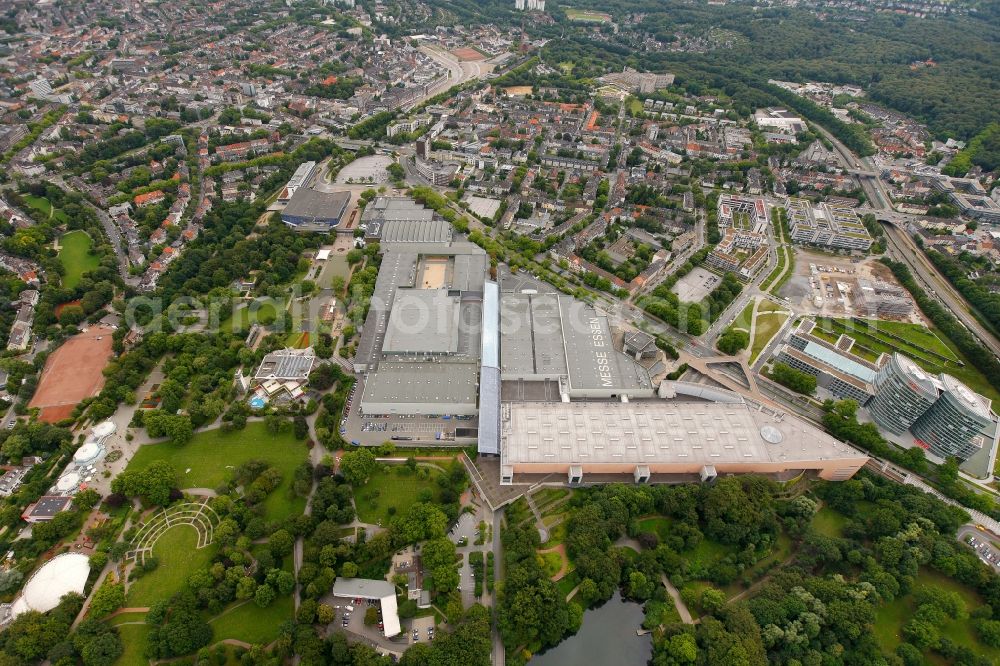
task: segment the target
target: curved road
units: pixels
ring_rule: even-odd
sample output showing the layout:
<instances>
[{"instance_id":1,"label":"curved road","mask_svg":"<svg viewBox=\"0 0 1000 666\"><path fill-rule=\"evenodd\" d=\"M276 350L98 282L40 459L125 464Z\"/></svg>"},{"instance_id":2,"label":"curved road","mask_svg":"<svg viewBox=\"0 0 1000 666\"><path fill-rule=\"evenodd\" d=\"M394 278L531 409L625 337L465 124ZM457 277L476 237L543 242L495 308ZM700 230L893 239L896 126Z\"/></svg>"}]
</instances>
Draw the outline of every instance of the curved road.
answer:
<instances>
[{"instance_id":1,"label":"curved road","mask_svg":"<svg viewBox=\"0 0 1000 666\"><path fill-rule=\"evenodd\" d=\"M969 304L937 270L904 230L896 226L899 222L892 209L891 200L880 179L877 175L873 178L860 177L859 180L866 192L875 215L879 217L881 209L891 214L887 224L883 225L887 228L888 252L893 258L908 265L915 278L938 300L946 307L995 355L1000 356L1000 340L973 316ZM817 125L818 129L833 145L836 152L850 170L872 170L863 159L857 156L827 130Z\"/></svg>"}]
</instances>

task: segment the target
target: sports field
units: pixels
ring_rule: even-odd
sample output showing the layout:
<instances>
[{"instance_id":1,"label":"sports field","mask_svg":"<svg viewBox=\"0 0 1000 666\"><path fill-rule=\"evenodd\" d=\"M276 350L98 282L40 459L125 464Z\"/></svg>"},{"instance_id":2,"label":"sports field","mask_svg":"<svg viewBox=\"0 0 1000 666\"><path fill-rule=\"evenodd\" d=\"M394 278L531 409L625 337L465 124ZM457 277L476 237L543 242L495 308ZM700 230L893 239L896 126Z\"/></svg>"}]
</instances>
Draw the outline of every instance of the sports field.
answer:
<instances>
[{"instance_id":1,"label":"sports field","mask_svg":"<svg viewBox=\"0 0 1000 666\"><path fill-rule=\"evenodd\" d=\"M70 416L75 406L83 399L96 395L104 385L105 378L102 372L112 354L112 330L102 327L95 327L70 338L49 356L40 377L37 391L29 404L29 408L40 408L39 419L49 423L54 423Z\"/></svg>"},{"instance_id":2,"label":"sports field","mask_svg":"<svg viewBox=\"0 0 1000 666\"><path fill-rule=\"evenodd\" d=\"M612 18L610 14L588 10L575 9L566 7L565 11L568 18L573 21L591 22L600 23L606 23L611 22Z\"/></svg>"},{"instance_id":3,"label":"sports field","mask_svg":"<svg viewBox=\"0 0 1000 666\"><path fill-rule=\"evenodd\" d=\"M484 60L485 56L479 51L474 48L468 47L461 47L452 50L451 53L461 61L469 61Z\"/></svg>"}]
</instances>

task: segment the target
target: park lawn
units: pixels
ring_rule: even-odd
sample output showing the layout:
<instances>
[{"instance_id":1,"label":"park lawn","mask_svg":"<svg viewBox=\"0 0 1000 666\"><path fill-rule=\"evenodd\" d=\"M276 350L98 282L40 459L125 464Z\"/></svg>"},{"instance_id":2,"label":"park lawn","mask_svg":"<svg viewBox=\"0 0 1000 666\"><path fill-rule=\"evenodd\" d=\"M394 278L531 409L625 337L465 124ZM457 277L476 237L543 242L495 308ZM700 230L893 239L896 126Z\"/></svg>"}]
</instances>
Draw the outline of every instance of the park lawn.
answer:
<instances>
[{"instance_id":1,"label":"park lawn","mask_svg":"<svg viewBox=\"0 0 1000 666\"><path fill-rule=\"evenodd\" d=\"M179 446L167 443L142 445L128 466L132 469L143 469L156 460L167 460L176 470L181 488L215 488L231 480L233 468L252 459L264 460L279 470L282 476L281 484L263 502L268 520L280 521L302 513L305 507L305 498L291 496L292 481L295 469L308 458L308 450L304 442L295 439L290 430L274 434L270 433L262 422L252 422L240 431L227 432L217 429L196 433L189 443Z\"/></svg>"},{"instance_id":2,"label":"park lawn","mask_svg":"<svg viewBox=\"0 0 1000 666\"><path fill-rule=\"evenodd\" d=\"M604 23L612 21L610 15L604 13L587 10L572 8L566 8L565 11L568 18L573 21L596 22Z\"/></svg>"},{"instance_id":3,"label":"park lawn","mask_svg":"<svg viewBox=\"0 0 1000 666\"><path fill-rule=\"evenodd\" d=\"M542 521L544 526L548 528L560 523L565 517L565 512L555 512L553 513L546 513L542 515Z\"/></svg>"},{"instance_id":4,"label":"park lawn","mask_svg":"<svg viewBox=\"0 0 1000 666\"><path fill-rule=\"evenodd\" d=\"M773 284L777 279L784 272L787 261L786 256L786 247L778 244L776 253L777 255L777 261L774 269L772 270L761 284L761 291L770 291Z\"/></svg>"},{"instance_id":5,"label":"park lawn","mask_svg":"<svg viewBox=\"0 0 1000 666\"><path fill-rule=\"evenodd\" d=\"M233 310L226 313L220 313L220 316L226 314L225 319L220 320L219 326L219 330L229 332L248 331L251 325L251 315L249 306L245 304L240 304ZM262 302L254 313L254 322L258 321L262 318L268 319L272 321L277 318L277 310L273 304L268 302Z\"/></svg>"},{"instance_id":6,"label":"park lawn","mask_svg":"<svg viewBox=\"0 0 1000 666\"><path fill-rule=\"evenodd\" d=\"M643 112L644 107L642 102L638 99L632 98L629 103L630 105L630 110L633 115L637 115Z\"/></svg>"},{"instance_id":7,"label":"park lawn","mask_svg":"<svg viewBox=\"0 0 1000 666\"><path fill-rule=\"evenodd\" d=\"M290 594L277 597L273 603L266 608L259 607L252 599L233 606L209 621L213 631L213 640L234 639L253 644L268 644L278 637L283 623L292 620L294 611L294 596Z\"/></svg>"},{"instance_id":8,"label":"park lawn","mask_svg":"<svg viewBox=\"0 0 1000 666\"><path fill-rule=\"evenodd\" d=\"M150 627L144 624L118 626L118 630L125 650L115 663L115 666L148 666L149 660L144 656Z\"/></svg>"},{"instance_id":9,"label":"park lawn","mask_svg":"<svg viewBox=\"0 0 1000 666\"><path fill-rule=\"evenodd\" d=\"M695 548L684 552L692 566L699 565L706 568L716 561L721 559L737 551L734 546L724 544L705 537Z\"/></svg>"},{"instance_id":10,"label":"park lawn","mask_svg":"<svg viewBox=\"0 0 1000 666\"><path fill-rule=\"evenodd\" d=\"M788 318L788 314L783 312L769 312L764 314L759 314L756 320L754 332L754 336L751 348L750 364L752 365L758 356L777 333ZM765 303L761 303L762 308Z\"/></svg>"},{"instance_id":11,"label":"park lawn","mask_svg":"<svg viewBox=\"0 0 1000 666\"><path fill-rule=\"evenodd\" d=\"M668 536L672 522L672 520L668 518L660 516L654 516L640 519L637 524L640 532L651 532L656 534L662 540Z\"/></svg>"},{"instance_id":12,"label":"park lawn","mask_svg":"<svg viewBox=\"0 0 1000 666\"><path fill-rule=\"evenodd\" d=\"M62 285L68 289L73 289L78 285L84 273L96 269L99 265L99 258L91 253L92 240L88 234L80 229L63 235L60 239L61 248L58 255L60 262L64 266L65 273L62 279Z\"/></svg>"},{"instance_id":13,"label":"park lawn","mask_svg":"<svg viewBox=\"0 0 1000 666\"><path fill-rule=\"evenodd\" d=\"M532 498L536 506L539 510L544 512L545 508L567 496L572 492L566 488L543 488L533 495Z\"/></svg>"},{"instance_id":14,"label":"park lawn","mask_svg":"<svg viewBox=\"0 0 1000 666\"><path fill-rule=\"evenodd\" d=\"M300 349L304 349L309 346L310 338L310 334L307 332L301 332L293 330L286 339L285 347Z\"/></svg>"},{"instance_id":15,"label":"park lawn","mask_svg":"<svg viewBox=\"0 0 1000 666\"><path fill-rule=\"evenodd\" d=\"M565 598L581 581L581 580L575 569L566 572L568 573L556 583L556 587L563 596Z\"/></svg>"},{"instance_id":16,"label":"park lawn","mask_svg":"<svg viewBox=\"0 0 1000 666\"><path fill-rule=\"evenodd\" d=\"M130 612L128 613L122 613L106 620L108 624L114 626L136 622L145 622L146 614L145 612Z\"/></svg>"},{"instance_id":17,"label":"park lawn","mask_svg":"<svg viewBox=\"0 0 1000 666\"><path fill-rule=\"evenodd\" d=\"M543 544L546 547L552 547L564 543L566 536L566 521L564 521L547 530L549 539Z\"/></svg>"},{"instance_id":18,"label":"park lawn","mask_svg":"<svg viewBox=\"0 0 1000 666\"><path fill-rule=\"evenodd\" d=\"M829 507L823 507L814 516L812 522L813 529L818 533L825 536L833 538L843 538L843 530L849 520L846 516Z\"/></svg>"},{"instance_id":19,"label":"park lawn","mask_svg":"<svg viewBox=\"0 0 1000 666\"><path fill-rule=\"evenodd\" d=\"M557 574L562 568L564 560L563 556L557 551L551 552L539 553L540 564L545 572L545 576L551 577Z\"/></svg>"},{"instance_id":20,"label":"park lawn","mask_svg":"<svg viewBox=\"0 0 1000 666\"><path fill-rule=\"evenodd\" d=\"M943 356L958 359L955 354L932 330L922 325L905 322L900 322L884 320L865 320L875 325L880 329L892 334L906 339L909 344L917 349L928 349Z\"/></svg>"},{"instance_id":21,"label":"park lawn","mask_svg":"<svg viewBox=\"0 0 1000 666\"><path fill-rule=\"evenodd\" d=\"M64 223L68 222L68 216L60 209L54 209L49 200L44 197L38 197L31 195L25 195L24 199L28 206L37 211L46 219L54 219L60 223Z\"/></svg>"},{"instance_id":22,"label":"park lawn","mask_svg":"<svg viewBox=\"0 0 1000 666\"><path fill-rule=\"evenodd\" d=\"M874 626L874 635L885 653L892 653L902 641L901 630L903 626L916 610L912 595L907 594L877 608ZM992 661L1000 660L1000 649L990 647L979 641L971 622L967 620L949 620L941 629L941 636L948 638L957 644L967 647L976 654L986 657ZM929 585L948 591L956 592L963 598L970 613L983 605L983 601L974 590L930 569L922 568L914 583L914 588L918 585ZM930 657L932 653L925 651L925 656Z\"/></svg>"},{"instance_id":23,"label":"park lawn","mask_svg":"<svg viewBox=\"0 0 1000 666\"><path fill-rule=\"evenodd\" d=\"M434 503L440 501L440 489L435 480L440 473L437 469L421 467L415 472L402 465L394 465L375 471L365 484L355 489L355 501L358 517L361 521L372 524L388 524L390 507L395 507L396 512L401 514L412 504L417 502L420 492L425 489L430 489ZM419 470L428 470L430 475L425 478Z\"/></svg>"},{"instance_id":24,"label":"park lawn","mask_svg":"<svg viewBox=\"0 0 1000 666\"><path fill-rule=\"evenodd\" d=\"M128 589L126 607L149 607L159 600L168 598L182 589L191 573L197 569L208 565L216 551L216 545L210 545L201 549L196 548L198 536L195 527L188 525L178 525L169 529L160 536L153 547L153 554L159 561L157 568L132 582Z\"/></svg>"},{"instance_id":25,"label":"park lawn","mask_svg":"<svg viewBox=\"0 0 1000 666\"><path fill-rule=\"evenodd\" d=\"M755 299L751 299L747 306L744 309L737 317L729 327L731 329L741 329L749 332L751 325L751 318L753 315L753 311L755 304Z\"/></svg>"},{"instance_id":26,"label":"park lawn","mask_svg":"<svg viewBox=\"0 0 1000 666\"><path fill-rule=\"evenodd\" d=\"M770 300L762 299L759 304L757 310L758 314L781 312L779 313L785 313L784 308Z\"/></svg>"}]
</instances>

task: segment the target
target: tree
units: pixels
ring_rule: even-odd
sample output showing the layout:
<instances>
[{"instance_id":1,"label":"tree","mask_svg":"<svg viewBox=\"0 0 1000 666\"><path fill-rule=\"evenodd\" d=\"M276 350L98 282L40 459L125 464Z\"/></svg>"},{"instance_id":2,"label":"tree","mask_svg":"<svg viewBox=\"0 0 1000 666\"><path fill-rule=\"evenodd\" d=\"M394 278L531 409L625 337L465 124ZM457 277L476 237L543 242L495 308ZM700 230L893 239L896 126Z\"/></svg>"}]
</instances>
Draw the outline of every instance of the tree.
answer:
<instances>
[{"instance_id":1,"label":"tree","mask_svg":"<svg viewBox=\"0 0 1000 666\"><path fill-rule=\"evenodd\" d=\"M110 629L98 634L85 643L81 650L81 656L84 666L102 666L115 663L125 650L120 638L117 633Z\"/></svg>"},{"instance_id":2,"label":"tree","mask_svg":"<svg viewBox=\"0 0 1000 666\"><path fill-rule=\"evenodd\" d=\"M15 590L18 588L23 580L23 574L16 569L11 569L4 571L0 571L0 594L6 594Z\"/></svg>"},{"instance_id":3,"label":"tree","mask_svg":"<svg viewBox=\"0 0 1000 666\"><path fill-rule=\"evenodd\" d=\"M689 634L685 633L672 636L666 643L666 654L677 664L689 664L694 663L697 659L698 652L695 637Z\"/></svg>"},{"instance_id":4,"label":"tree","mask_svg":"<svg viewBox=\"0 0 1000 666\"><path fill-rule=\"evenodd\" d=\"M305 416L298 414L293 418L293 433L295 438L301 440L306 439L309 433L309 427Z\"/></svg>"},{"instance_id":5,"label":"tree","mask_svg":"<svg viewBox=\"0 0 1000 666\"><path fill-rule=\"evenodd\" d=\"M808 373L795 369L785 363L777 362L772 367L768 377L796 392L806 395L810 395L814 393L817 385L817 381L816 377Z\"/></svg>"},{"instance_id":6,"label":"tree","mask_svg":"<svg viewBox=\"0 0 1000 666\"><path fill-rule=\"evenodd\" d=\"M422 555L422 561L426 569L430 573L433 589L437 593L444 594L449 593L457 587L459 582L459 575L456 566L456 553L455 546L447 537L439 537L429 541L423 546Z\"/></svg>"},{"instance_id":7,"label":"tree","mask_svg":"<svg viewBox=\"0 0 1000 666\"><path fill-rule=\"evenodd\" d=\"M322 603L317 606L317 621L322 624L328 624L334 621L336 616L333 607L327 604Z\"/></svg>"},{"instance_id":8,"label":"tree","mask_svg":"<svg viewBox=\"0 0 1000 666\"><path fill-rule=\"evenodd\" d=\"M724 332L717 341L716 345L719 350L729 355L734 355L739 351L748 347L749 343L749 334L747 331L731 328Z\"/></svg>"},{"instance_id":9,"label":"tree","mask_svg":"<svg viewBox=\"0 0 1000 666\"><path fill-rule=\"evenodd\" d=\"M726 602L726 597L720 590L713 588L707 588L702 592L701 601L702 608L708 613L715 614L722 609Z\"/></svg>"},{"instance_id":10,"label":"tree","mask_svg":"<svg viewBox=\"0 0 1000 666\"><path fill-rule=\"evenodd\" d=\"M358 573L358 566L353 562L349 561L342 564L341 575L346 578L353 578L357 577Z\"/></svg>"},{"instance_id":11,"label":"tree","mask_svg":"<svg viewBox=\"0 0 1000 666\"><path fill-rule=\"evenodd\" d=\"M120 583L116 584L108 583L104 583L97 591L94 595L89 609L93 617L100 618L122 607L125 602L125 592L124 585Z\"/></svg>"},{"instance_id":12,"label":"tree","mask_svg":"<svg viewBox=\"0 0 1000 666\"><path fill-rule=\"evenodd\" d=\"M277 558L291 553L294 545L294 540L290 533L285 529L281 529L274 532L271 536L269 542L270 549L273 555Z\"/></svg>"},{"instance_id":13,"label":"tree","mask_svg":"<svg viewBox=\"0 0 1000 666\"><path fill-rule=\"evenodd\" d=\"M378 621L378 614L377 609L373 606L368 606L365 612L364 623L369 626L375 625Z\"/></svg>"},{"instance_id":14,"label":"tree","mask_svg":"<svg viewBox=\"0 0 1000 666\"><path fill-rule=\"evenodd\" d=\"M974 625L977 632L983 643L995 648L1000 648L1000 621L988 619L979 619Z\"/></svg>"},{"instance_id":15,"label":"tree","mask_svg":"<svg viewBox=\"0 0 1000 666\"><path fill-rule=\"evenodd\" d=\"M646 575L639 571L634 571L630 573L627 587L628 596L636 600L643 601L648 599L652 596L653 588L653 584L647 579Z\"/></svg>"},{"instance_id":16,"label":"tree","mask_svg":"<svg viewBox=\"0 0 1000 666\"><path fill-rule=\"evenodd\" d=\"M114 479L111 487L113 492L118 493L131 497L138 496L151 505L167 505L170 501L171 490L176 484L176 472L168 462L160 460L152 463L143 470L125 470Z\"/></svg>"},{"instance_id":17,"label":"tree","mask_svg":"<svg viewBox=\"0 0 1000 666\"><path fill-rule=\"evenodd\" d=\"M266 584L258 586L254 594L254 600L257 606L264 608L270 606L276 598L275 590Z\"/></svg>"},{"instance_id":18,"label":"tree","mask_svg":"<svg viewBox=\"0 0 1000 666\"><path fill-rule=\"evenodd\" d=\"M374 454L368 448L362 448L354 451L350 451L342 455L340 462L340 472L349 483L354 486L358 486L364 484L376 468L377 462Z\"/></svg>"},{"instance_id":19,"label":"tree","mask_svg":"<svg viewBox=\"0 0 1000 666\"><path fill-rule=\"evenodd\" d=\"M256 581L251 576L241 576L238 580L236 586L236 598L242 600L246 600L254 597L257 587Z\"/></svg>"},{"instance_id":20,"label":"tree","mask_svg":"<svg viewBox=\"0 0 1000 666\"><path fill-rule=\"evenodd\" d=\"M212 629L197 606L194 595L188 590L175 595L168 600L159 601L152 606L146 617L146 623L150 628L148 640L148 653L150 657L163 659L192 653L211 642L212 636Z\"/></svg>"}]
</instances>

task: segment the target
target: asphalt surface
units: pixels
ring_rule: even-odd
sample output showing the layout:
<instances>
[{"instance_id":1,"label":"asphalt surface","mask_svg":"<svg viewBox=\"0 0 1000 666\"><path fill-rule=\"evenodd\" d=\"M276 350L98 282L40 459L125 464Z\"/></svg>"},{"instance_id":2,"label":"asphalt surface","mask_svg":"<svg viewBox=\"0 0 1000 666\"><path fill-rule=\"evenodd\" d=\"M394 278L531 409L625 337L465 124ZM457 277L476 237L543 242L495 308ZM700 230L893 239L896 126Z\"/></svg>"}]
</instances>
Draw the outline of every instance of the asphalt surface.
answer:
<instances>
[{"instance_id":1,"label":"asphalt surface","mask_svg":"<svg viewBox=\"0 0 1000 666\"><path fill-rule=\"evenodd\" d=\"M1000 539L987 532L978 529L971 525L964 525L957 530L956 538L962 543L974 550L981 561L996 572L1000 572L1000 549L997 545Z\"/></svg>"}]
</instances>

